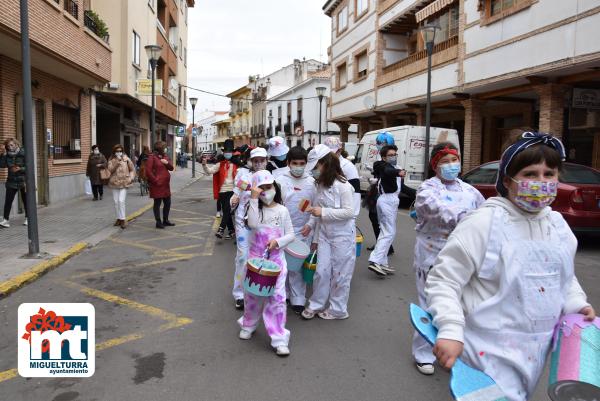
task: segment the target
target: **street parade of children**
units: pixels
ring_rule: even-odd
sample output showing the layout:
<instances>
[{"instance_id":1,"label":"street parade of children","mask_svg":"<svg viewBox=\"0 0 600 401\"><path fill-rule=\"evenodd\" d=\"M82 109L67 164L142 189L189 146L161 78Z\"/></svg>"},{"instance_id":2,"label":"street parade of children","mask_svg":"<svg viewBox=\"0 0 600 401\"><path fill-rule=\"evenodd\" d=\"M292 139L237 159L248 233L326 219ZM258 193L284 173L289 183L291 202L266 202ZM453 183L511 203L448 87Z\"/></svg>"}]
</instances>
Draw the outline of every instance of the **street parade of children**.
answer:
<instances>
[{"instance_id":1,"label":"street parade of children","mask_svg":"<svg viewBox=\"0 0 600 401\"><path fill-rule=\"evenodd\" d=\"M252 340L262 321L274 353L282 358L291 355L292 346L303 339L292 336L286 322L293 317L309 325L315 317L324 320L350 319L349 300L352 294L352 278L358 268L371 272L366 276L380 284L402 273L416 278L416 295L410 308L399 308L396 314L410 316L415 329L412 345L412 362L419 373L433 376L437 369L452 370L451 393L456 400L491 401L525 401L532 397L547 364L551 365L548 392L553 400L592 400L580 394L599 394L585 386L600 386L600 366L588 367L587 379L569 377L566 372L584 370L585 361L570 356L568 347L576 331L580 342L591 341L590 353L600 353L600 322L576 276L574 259L579 242L562 216L551 208L557 196L559 175L566 156L562 140L549 134L522 130L504 146L495 186L496 196L485 196L462 179L462 154L456 143L444 139L432 144L426 160L429 173L416 189L410 215L411 229L417 231L413 255L404 255L413 261L412 266L394 263L393 245L397 238L398 214L402 212L400 197L407 178L393 134L379 132L369 177L360 176L352 158L344 158L343 143L333 136L308 149L286 143L285 137L270 137L264 147L238 146L228 139L223 148L224 160L211 167L203 160L204 173L214 176L214 194L221 202L223 218L215 234L220 239L233 241L237 250L231 260L233 306L239 311L239 340ZM370 184L366 203L376 240L368 259L358 259L363 240L357 243L362 180ZM591 327L599 333L586 339L582 330Z\"/></svg>"}]
</instances>

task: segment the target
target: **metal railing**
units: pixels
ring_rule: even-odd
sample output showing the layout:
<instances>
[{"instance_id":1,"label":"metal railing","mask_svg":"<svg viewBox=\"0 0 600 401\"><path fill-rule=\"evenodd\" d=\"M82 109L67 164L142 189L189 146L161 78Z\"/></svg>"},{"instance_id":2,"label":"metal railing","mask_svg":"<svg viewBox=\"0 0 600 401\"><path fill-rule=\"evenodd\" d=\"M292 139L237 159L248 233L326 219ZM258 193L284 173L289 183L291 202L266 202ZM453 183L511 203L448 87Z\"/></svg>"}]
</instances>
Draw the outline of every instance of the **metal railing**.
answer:
<instances>
[{"instance_id":1,"label":"metal railing","mask_svg":"<svg viewBox=\"0 0 600 401\"><path fill-rule=\"evenodd\" d=\"M409 56L397 62L387 66L382 69L384 73L404 67L413 63L420 60L427 58L427 50L425 49L416 52ZM433 47L433 54L442 51L446 50L454 46L458 45L458 36L454 36L445 41L441 42L437 44Z\"/></svg>"},{"instance_id":2,"label":"metal railing","mask_svg":"<svg viewBox=\"0 0 600 401\"><path fill-rule=\"evenodd\" d=\"M65 0L64 7L65 11L72 15L75 19L79 19L79 6L77 0Z\"/></svg>"}]
</instances>

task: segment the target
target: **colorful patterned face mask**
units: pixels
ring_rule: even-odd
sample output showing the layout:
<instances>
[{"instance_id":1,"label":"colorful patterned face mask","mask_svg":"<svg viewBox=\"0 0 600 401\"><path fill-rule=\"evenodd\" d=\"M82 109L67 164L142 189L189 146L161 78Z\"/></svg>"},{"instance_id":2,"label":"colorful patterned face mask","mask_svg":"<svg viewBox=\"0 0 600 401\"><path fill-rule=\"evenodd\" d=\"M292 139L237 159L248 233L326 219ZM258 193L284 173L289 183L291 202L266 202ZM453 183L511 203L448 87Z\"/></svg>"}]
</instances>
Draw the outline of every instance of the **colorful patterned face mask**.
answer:
<instances>
[{"instance_id":1,"label":"colorful patterned face mask","mask_svg":"<svg viewBox=\"0 0 600 401\"><path fill-rule=\"evenodd\" d=\"M517 193L515 197L515 203L524 210L533 213L538 212L553 203L557 195L558 182L554 181L550 181L546 182L542 181L517 181L511 177L511 180L518 184Z\"/></svg>"}]
</instances>

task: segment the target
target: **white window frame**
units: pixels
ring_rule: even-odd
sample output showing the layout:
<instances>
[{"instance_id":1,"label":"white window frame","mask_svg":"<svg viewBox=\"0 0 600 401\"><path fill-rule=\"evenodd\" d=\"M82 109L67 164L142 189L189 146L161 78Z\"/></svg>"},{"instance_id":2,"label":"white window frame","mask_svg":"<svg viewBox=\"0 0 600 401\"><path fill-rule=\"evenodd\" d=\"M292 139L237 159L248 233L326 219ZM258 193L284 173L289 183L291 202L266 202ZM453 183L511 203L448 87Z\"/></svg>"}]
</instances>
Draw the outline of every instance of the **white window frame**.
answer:
<instances>
[{"instance_id":1,"label":"white window frame","mask_svg":"<svg viewBox=\"0 0 600 401\"><path fill-rule=\"evenodd\" d=\"M348 26L348 22L349 17L348 6L346 5L338 12L337 17L337 31L338 35L347 30ZM344 20L344 24L340 23Z\"/></svg>"},{"instance_id":2,"label":"white window frame","mask_svg":"<svg viewBox=\"0 0 600 401\"><path fill-rule=\"evenodd\" d=\"M366 13L369 8L369 0L355 0L355 8L356 18L358 18L361 16L365 13Z\"/></svg>"},{"instance_id":3,"label":"white window frame","mask_svg":"<svg viewBox=\"0 0 600 401\"><path fill-rule=\"evenodd\" d=\"M133 59L132 63L140 68L141 64L141 39L140 37L134 29L133 32L132 48L133 54Z\"/></svg>"}]
</instances>

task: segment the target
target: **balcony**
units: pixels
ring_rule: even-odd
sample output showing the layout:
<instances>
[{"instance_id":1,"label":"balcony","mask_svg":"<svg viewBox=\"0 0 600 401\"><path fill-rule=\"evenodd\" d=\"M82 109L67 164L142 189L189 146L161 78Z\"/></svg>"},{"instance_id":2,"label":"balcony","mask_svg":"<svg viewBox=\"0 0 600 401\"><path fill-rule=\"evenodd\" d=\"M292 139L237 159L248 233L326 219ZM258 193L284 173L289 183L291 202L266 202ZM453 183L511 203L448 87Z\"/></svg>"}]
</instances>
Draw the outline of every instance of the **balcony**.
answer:
<instances>
[{"instance_id":1,"label":"balcony","mask_svg":"<svg viewBox=\"0 0 600 401\"><path fill-rule=\"evenodd\" d=\"M109 42L109 36L108 29L105 23L94 11L90 10L84 10L84 25L89 29L97 36L101 39L108 44Z\"/></svg>"},{"instance_id":2,"label":"balcony","mask_svg":"<svg viewBox=\"0 0 600 401\"><path fill-rule=\"evenodd\" d=\"M427 70L427 50L420 50L404 59L390 65L383 67L382 72L377 79L377 85L384 85ZM432 67L443 64L449 61L456 59L458 55L458 36L454 36L443 42L438 43L434 46L432 58Z\"/></svg>"},{"instance_id":3,"label":"balcony","mask_svg":"<svg viewBox=\"0 0 600 401\"><path fill-rule=\"evenodd\" d=\"M77 20L79 19L79 6L77 2L77 0L64 0L64 10L66 11Z\"/></svg>"}]
</instances>

